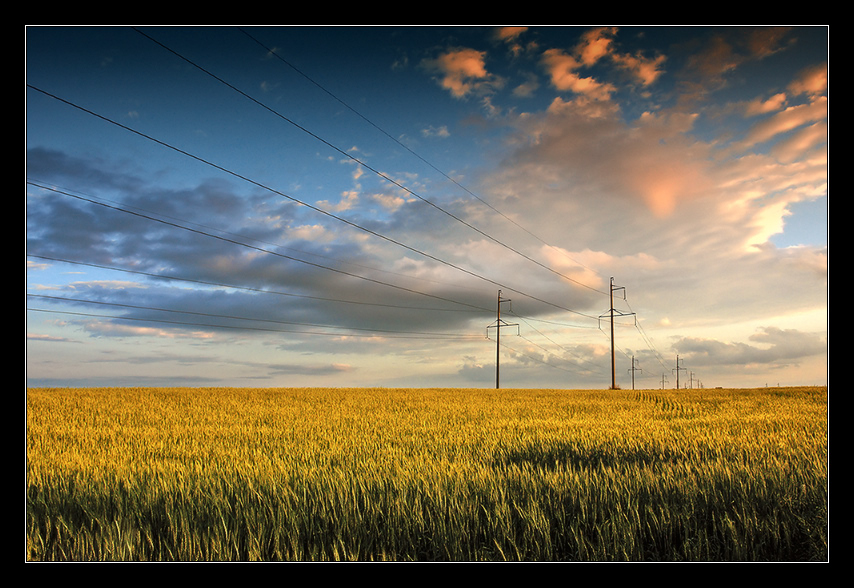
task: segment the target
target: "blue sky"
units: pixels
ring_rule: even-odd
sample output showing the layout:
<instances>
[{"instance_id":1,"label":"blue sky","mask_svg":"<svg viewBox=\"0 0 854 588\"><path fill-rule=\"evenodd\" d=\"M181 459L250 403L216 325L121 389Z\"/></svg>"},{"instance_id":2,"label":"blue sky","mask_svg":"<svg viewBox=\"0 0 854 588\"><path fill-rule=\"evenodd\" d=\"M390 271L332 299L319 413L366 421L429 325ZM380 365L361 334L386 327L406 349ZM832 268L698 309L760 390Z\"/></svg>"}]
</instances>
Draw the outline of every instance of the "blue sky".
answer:
<instances>
[{"instance_id":1,"label":"blue sky","mask_svg":"<svg viewBox=\"0 0 854 588\"><path fill-rule=\"evenodd\" d=\"M27 383L36 386L494 386L498 350L502 387L605 388L611 385L609 294L614 279L616 385L630 388L633 357L636 387L712 386L806 385L827 383L828 229L828 31L826 27L294 27L28 27L26 31L26 283ZM498 291L503 302L500 346L495 343Z\"/></svg>"}]
</instances>

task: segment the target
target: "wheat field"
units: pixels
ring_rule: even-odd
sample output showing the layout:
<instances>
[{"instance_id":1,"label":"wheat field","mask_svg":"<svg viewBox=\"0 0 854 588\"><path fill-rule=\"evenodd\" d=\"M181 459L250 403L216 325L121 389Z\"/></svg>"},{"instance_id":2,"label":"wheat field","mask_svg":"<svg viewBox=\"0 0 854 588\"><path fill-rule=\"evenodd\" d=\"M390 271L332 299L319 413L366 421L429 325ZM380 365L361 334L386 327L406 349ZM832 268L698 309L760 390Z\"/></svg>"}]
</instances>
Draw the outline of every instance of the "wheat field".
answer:
<instances>
[{"instance_id":1,"label":"wheat field","mask_svg":"<svg viewBox=\"0 0 854 588\"><path fill-rule=\"evenodd\" d=\"M666 390L581 390L148 388L28 389L26 403L26 559L30 561L398 561L826 561L828 557L827 387L794 388Z\"/></svg>"}]
</instances>

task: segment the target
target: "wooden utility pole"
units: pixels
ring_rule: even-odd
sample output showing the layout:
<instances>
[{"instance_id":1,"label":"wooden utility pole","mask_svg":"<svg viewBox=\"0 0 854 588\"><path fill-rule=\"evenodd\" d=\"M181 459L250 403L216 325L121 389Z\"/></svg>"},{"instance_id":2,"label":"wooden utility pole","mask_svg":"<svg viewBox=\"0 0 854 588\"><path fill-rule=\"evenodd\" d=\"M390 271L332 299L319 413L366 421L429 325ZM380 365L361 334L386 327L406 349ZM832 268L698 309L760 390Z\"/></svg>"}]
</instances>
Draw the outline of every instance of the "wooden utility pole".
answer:
<instances>
[{"instance_id":1,"label":"wooden utility pole","mask_svg":"<svg viewBox=\"0 0 854 588\"><path fill-rule=\"evenodd\" d=\"M615 353L614 330L614 322L615 312L619 316L630 316L635 314L618 311L614 308L614 292L617 290L623 290L623 296L625 300L625 287L614 287L614 278L610 277L610 308L609 312L610 316L610 328L611 350L611 389L616 389L615 366Z\"/></svg>"},{"instance_id":2,"label":"wooden utility pole","mask_svg":"<svg viewBox=\"0 0 854 588\"><path fill-rule=\"evenodd\" d=\"M613 300L614 286L614 279L612 276L610 279L610 333L611 355L611 371L612 379L611 390L616 389L615 376L615 353L614 330L614 304Z\"/></svg>"},{"instance_id":3,"label":"wooden utility pole","mask_svg":"<svg viewBox=\"0 0 854 588\"><path fill-rule=\"evenodd\" d=\"M517 326L518 330L518 324L514 323L507 323L501 319L501 304L512 301L509 299L504 299L501 295L502 293L500 289L498 292L497 309L497 316L495 324L487 327L487 337L489 328L496 328L496 364L495 386L497 390L500 386L500 328L508 326Z\"/></svg>"}]
</instances>

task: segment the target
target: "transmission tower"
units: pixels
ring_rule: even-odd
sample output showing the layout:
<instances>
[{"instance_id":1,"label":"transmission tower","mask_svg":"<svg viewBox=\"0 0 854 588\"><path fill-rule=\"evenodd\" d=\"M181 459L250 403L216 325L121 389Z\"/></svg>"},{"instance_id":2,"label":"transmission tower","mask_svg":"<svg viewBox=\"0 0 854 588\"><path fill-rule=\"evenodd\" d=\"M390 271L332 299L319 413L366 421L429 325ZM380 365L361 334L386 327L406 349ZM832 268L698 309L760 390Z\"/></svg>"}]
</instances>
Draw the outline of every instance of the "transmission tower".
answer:
<instances>
[{"instance_id":1,"label":"transmission tower","mask_svg":"<svg viewBox=\"0 0 854 588\"><path fill-rule=\"evenodd\" d=\"M500 336L501 328L513 326L517 327L517 335L518 333L518 323L508 323L501 318L501 304L511 302L511 300L502 298L500 289L498 292L497 307L497 317L495 323L487 327L487 337L488 339L489 328L496 328L496 367L495 386L498 390L500 383L499 373L500 371Z\"/></svg>"}]
</instances>

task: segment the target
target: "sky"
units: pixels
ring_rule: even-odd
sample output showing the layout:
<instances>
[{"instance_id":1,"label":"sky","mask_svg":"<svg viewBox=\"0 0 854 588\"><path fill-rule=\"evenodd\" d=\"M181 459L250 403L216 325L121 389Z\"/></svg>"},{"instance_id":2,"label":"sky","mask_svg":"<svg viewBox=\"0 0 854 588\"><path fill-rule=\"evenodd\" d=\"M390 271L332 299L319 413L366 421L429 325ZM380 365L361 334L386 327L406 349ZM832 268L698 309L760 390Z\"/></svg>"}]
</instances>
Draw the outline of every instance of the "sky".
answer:
<instances>
[{"instance_id":1,"label":"sky","mask_svg":"<svg viewBox=\"0 0 854 588\"><path fill-rule=\"evenodd\" d=\"M828 368L828 27L453 26L120 27L26 27L26 374L27 386L438 387L481 388L679 388L826 385Z\"/></svg>"}]
</instances>

